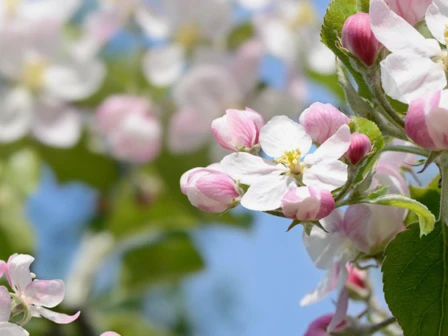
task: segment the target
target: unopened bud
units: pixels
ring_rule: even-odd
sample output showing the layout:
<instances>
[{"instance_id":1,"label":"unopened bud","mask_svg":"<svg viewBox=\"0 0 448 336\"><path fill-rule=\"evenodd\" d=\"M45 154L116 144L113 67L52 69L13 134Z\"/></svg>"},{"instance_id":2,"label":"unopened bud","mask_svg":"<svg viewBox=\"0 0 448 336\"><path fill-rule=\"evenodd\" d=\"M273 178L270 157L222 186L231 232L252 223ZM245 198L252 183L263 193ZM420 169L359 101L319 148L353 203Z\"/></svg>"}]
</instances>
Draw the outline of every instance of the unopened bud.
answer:
<instances>
[{"instance_id":1,"label":"unopened bud","mask_svg":"<svg viewBox=\"0 0 448 336\"><path fill-rule=\"evenodd\" d=\"M249 150L258 144L260 130L264 125L264 119L260 114L250 109L240 110L228 109L225 116L215 119L212 123L212 132L217 142L224 148L233 151L238 151L242 149Z\"/></svg>"},{"instance_id":2,"label":"unopened bud","mask_svg":"<svg viewBox=\"0 0 448 336\"><path fill-rule=\"evenodd\" d=\"M329 215L335 209L335 203L331 193L327 190L310 187L301 187L290 189L284 197L282 201L282 209L286 217L297 220L304 221L308 221L319 220Z\"/></svg>"},{"instance_id":3,"label":"unopened bud","mask_svg":"<svg viewBox=\"0 0 448 336\"><path fill-rule=\"evenodd\" d=\"M204 168L195 168L188 171L182 175L180 182L182 192L187 196L192 205L193 205L205 212L218 213L225 211L235 206L240 195L233 179L228 176L228 175L217 169L212 164L212 167Z\"/></svg>"},{"instance_id":4,"label":"unopened bud","mask_svg":"<svg viewBox=\"0 0 448 336\"><path fill-rule=\"evenodd\" d=\"M371 294L371 290L366 271L360 270L350 265L347 265L348 277L345 286L347 288L349 295L352 299L359 300L365 300L369 298Z\"/></svg>"},{"instance_id":5,"label":"unopened bud","mask_svg":"<svg viewBox=\"0 0 448 336\"><path fill-rule=\"evenodd\" d=\"M407 134L414 142L420 146L433 151L448 150L448 89L434 93L428 94L411 102L409 106L405 121L405 129Z\"/></svg>"},{"instance_id":6,"label":"unopened bud","mask_svg":"<svg viewBox=\"0 0 448 336\"><path fill-rule=\"evenodd\" d=\"M353 133L351 136L351 141L350 146L346 154L351 163L354 165L358 164L365 156L371 152L372 146L369 138L365 134L357 133Z\"/></svg>"},{"instance_id":7,"label":"unopened bud","mask_svg":"<svg viewBox=\"0 0 448 336\"><path fill-rule=\"evenodd\" d=\"M369 14L365 13L358 13L351 16L346 20L342 29L342 43L343 47L349 50L351 54L356 56L364 63L368 66L374 65L380 46L380 44L373 33L371 27Z\"/></svg>"},{"instance_id":8,"label":"unopened bud","mask_svg":"<svg viewBox=\"0 0 448 336\"><path fill-rule=\"evenodd\" d=\"M321 144L337 132L337 131L342 125L350 123L350 119L344 114L331 104L323 104L318 102L313 104L302 113L299 120L301 125L305 128L306 132L310 135L314 142Z\"/></svg>"}]
</instances>

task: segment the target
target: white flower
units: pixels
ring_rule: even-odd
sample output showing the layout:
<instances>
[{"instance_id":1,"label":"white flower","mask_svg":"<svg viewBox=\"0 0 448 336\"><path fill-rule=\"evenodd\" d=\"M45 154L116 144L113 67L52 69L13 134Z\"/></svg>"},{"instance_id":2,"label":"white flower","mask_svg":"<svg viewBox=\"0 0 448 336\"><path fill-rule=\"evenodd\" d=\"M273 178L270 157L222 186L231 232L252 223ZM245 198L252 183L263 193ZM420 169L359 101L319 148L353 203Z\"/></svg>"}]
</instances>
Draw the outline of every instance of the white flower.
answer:
<instances>
[{"instance_id":1,"label":"white flower","mask_svg":"<svg viewBox=\"0 0 448 336\"><path fill-rule=\"evenodd\" d=\"M446 49L442 50L439 44L446 45L444 34L448 20L448 7L440 0L434 0L432 5L428 9L426 15L427 25L435 39L426 39L411 25L388 6L384 0L372 0L370 6L370 14L372 29L376 37L391 53L381 64L382 85L386 93L393 98L405 103L409 103L427 93L443 89L447 84L446 75L447 53Z\"/></svg>"},{"instance_id":2,"label":"white flower","mask_svg":"<svg viewBox=\"0 0 448 336\"><path fill-rule=\"evenodd\" d=\"M26 330L19 326L15 324L8 322L10 317L11 311L10 313L11 307L11 298L9 293L6 287L0 285L0 335L5 336L29 336L29 334Z\"/></svg>"},{"instance_id":3,"label":"white flower","mask_svg":"<svg viewBox=\"0 0 448 336\"><path fill-rule=\"evenodd\" d=\"M252 210L266 211L280 208L282 200L289 188L298 185L304 185L316 187L331 191L342 186L347 181L347 165L338 160L347 150L350 144L350 131L348 126L344 125L312 154L307 154L311 148L312 142L311 137L307 134L302 126L285 116L276 116L261 130L260 137L261 147L266 154L274 158L274 162L246 153L236 153L226 156L221 162L224 171L229 174L232 178L250 186L247 192L242 198L241 204L245 207Z\"/></svg>"}]
</instances>

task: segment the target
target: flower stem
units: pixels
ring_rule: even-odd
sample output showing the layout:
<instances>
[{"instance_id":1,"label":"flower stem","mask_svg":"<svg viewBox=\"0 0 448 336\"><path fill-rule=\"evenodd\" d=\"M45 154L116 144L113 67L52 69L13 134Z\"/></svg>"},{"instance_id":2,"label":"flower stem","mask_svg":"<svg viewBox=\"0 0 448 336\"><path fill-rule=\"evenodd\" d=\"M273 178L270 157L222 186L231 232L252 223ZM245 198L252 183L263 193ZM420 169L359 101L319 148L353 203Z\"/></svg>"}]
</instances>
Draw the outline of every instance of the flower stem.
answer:
<instances>
[{"instance_id":1,"label":"flower stem","mask_svg":"<svg viewBox=\"0 0 448 336\"><path fill-rule=\"evenodd\" d=\"M374 333L389 326L390 325L396 322L396 318L392 316L386 319L379 323L369 326L368 332L369 330L369 335Z\"/></svg>"}]
</instances>

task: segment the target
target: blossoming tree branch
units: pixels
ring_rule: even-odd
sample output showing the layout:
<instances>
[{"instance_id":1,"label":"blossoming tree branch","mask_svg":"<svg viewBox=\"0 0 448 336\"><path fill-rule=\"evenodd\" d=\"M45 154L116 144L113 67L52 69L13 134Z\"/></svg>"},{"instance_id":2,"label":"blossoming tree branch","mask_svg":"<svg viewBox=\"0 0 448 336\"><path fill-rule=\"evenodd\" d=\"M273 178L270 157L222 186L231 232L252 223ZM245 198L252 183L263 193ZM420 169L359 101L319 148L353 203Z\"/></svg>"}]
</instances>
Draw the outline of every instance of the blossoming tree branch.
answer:
<instances>
[{"instance_id":1,"label":"blossoming tree branch","mask_svg":"<svg viewBox=\"0 0 448 336\"><path fill-rule=\"evenodd\" d=\"M310 324L306 335L372 335L379 332L385 335L448 335L448 245L448 92L446 88L448 21L448 0L332 0L327 10L321 32L321 39L336 57L338 81L345 94L347 108L342 111L329 104L314 103L303 111L298 120L280 114L268 120L251 108L243 110L230 109L210 124L216 142L229 152L222 160L206 167L195 168L185 172L180 181L181 190L194 206L206 212L222 213L239 205L247 209L290 219L290 229L303 225L303 244L316 267L326 271L326 275L313 291L301 299L301 305L311 304L336 291L337 301L332 314L322 316ZM381 309L372 291L367 270L381 266L385 296L390 312ZM431 164L437 165L440 173L427 187L408 186L404 173L424 172ZM365 310L355 317L347 314L351 300L363 302Z\"/></svg>"}]
</instances>

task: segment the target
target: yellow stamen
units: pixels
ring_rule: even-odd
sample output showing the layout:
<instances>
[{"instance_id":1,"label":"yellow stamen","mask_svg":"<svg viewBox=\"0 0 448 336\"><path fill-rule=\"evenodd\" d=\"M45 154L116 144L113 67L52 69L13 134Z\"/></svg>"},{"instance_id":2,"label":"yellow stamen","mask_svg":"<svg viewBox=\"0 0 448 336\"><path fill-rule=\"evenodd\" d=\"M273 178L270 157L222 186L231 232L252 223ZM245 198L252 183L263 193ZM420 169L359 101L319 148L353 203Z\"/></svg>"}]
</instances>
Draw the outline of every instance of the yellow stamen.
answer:
<instances>
[{"instance_id":1,"label":"yellow stamen","mask_svg":"<svg viewBox=\"0 0 448 336\"><path fill-rule=\"evenodd\" d=\"M291 28L298 28L302 26L307 26L311 25L316 22L317 17L316 12L313 6L310 2L306 1L298 5L298 9L296 14L294 18L289 23Z\"/></svg>"},{"instance_id":2,"label":"yellow stamen","mask_svg":"<svg viewBox=\"0 0 448 336\"><path fill-rule=\"evenodd\" d=\"M35 91L43 87L44 81L44 73L48 63L41 59L34 59L27 62L23 70L21 78L21 82L28 88L33 91Z\"/></svg>"},{"instance_id":3,"label":"yellow stamen","mask_svg":"<svg viewBox=\"0 0 448 336\"><path fill-rule=\"evenodd\" d=\"M176 42L180 43L182 45L187 49L192 47L200 41L201 37L200 31L196 24L192 23L191 23L181 27L176 33L174 38Z\"/></svg>"},{"instance_id":4,"label":"yellow stamen","mask_svg":"<svg viewBox=\"0 0 448 336\"><path fill-rule=\"evenodd\" d=\"M276 161L284 165L289 168L292 173L297 174L301 173L302 169L300 162L301 154L300 150L298 149L293 149L295 150L287 151Z\"/></svg>"},{"instance_id":5,"label":"yellow stamen","mask_svg":"<svg viewBox=\"0 0 448 336\"><path fill-rule=\"evenodd\" d=\"M4 0L6 11L10 16L15 16L17 13L18 8L20 4L21 0Z\"/></svg>"}]
</instances>

